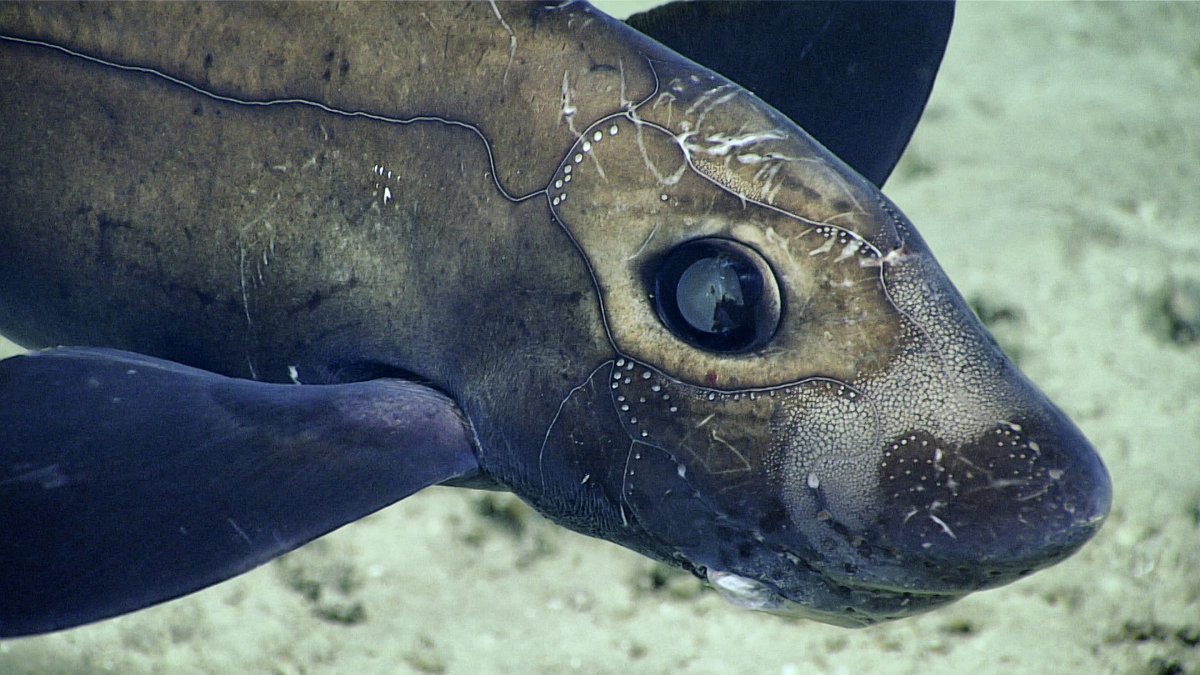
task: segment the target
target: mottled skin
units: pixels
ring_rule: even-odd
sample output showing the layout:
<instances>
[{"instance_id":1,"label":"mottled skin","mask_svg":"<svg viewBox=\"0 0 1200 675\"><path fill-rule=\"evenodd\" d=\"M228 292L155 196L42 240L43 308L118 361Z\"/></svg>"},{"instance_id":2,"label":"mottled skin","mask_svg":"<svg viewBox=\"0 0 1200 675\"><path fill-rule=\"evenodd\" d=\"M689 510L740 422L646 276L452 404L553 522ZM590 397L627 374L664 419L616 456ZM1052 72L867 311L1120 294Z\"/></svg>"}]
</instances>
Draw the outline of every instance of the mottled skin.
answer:
<instances>
[{"instance_id":1,"label":"mottled skin","mask_svg":"<svg viewBox=\"0 0 1200 675\"><path fill-rule=\"evenodd\" d=\"M150 7L84 3L78 6L0 5L0 34L60 45L104 63L25 42L0 41L1 155L0 206L0 250L21 264L0 267L0 329L26 346L70 344L116 347L242 378L313 385L389 377L426 382L454 400L474 429L480 472L463 484L511 490L555 521L707 576L738 603L853 626L913 614L1061 560L1091 537L1107 512L1110 492L1104 468L1074 425L1017 372L958 296L906 219L871 185L753 95L583 5L384 4L298 5L161 4ZM698 237L732 238L755 250L774 274L782 309L776 336L758 350L736 354L709 353L677 338L657 317L647 281L673 246Z\"/></svg>"}]
</instances>

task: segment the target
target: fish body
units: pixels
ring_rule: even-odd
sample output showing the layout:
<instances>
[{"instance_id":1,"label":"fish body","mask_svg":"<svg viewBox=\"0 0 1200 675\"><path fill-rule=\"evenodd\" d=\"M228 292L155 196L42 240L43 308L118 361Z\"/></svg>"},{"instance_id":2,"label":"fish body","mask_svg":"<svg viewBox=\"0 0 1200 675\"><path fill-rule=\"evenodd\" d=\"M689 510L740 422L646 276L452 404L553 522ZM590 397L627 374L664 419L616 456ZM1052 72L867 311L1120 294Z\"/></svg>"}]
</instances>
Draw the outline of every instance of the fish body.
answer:
<instances>
[{"instance_id":1,"label":"fish body","mask_svg":"<svg viewBox=\"0 0 1200 675\"><path fill-rule=\"evenodd\" d=\"M909 221L879 190L914 125L928 88L875 154L851 166L754 93L584 4L105 4L77 6L26 4L0 7L0 157L0 250L21 264L0 269L0 329L24 345L50 349L0 364L0 504L18 516L0 527L0 635L21 635L68 627L168 599L232 576L433 483L512 491L554 521L696 573L737 605L860 626L924 611L1061 560L1093 536L1108 511L1112 491L1103 464L1077 428L1014 367L958 295ZM96 563L80 570L79 550Z\"/></svg>"}]
</instances>

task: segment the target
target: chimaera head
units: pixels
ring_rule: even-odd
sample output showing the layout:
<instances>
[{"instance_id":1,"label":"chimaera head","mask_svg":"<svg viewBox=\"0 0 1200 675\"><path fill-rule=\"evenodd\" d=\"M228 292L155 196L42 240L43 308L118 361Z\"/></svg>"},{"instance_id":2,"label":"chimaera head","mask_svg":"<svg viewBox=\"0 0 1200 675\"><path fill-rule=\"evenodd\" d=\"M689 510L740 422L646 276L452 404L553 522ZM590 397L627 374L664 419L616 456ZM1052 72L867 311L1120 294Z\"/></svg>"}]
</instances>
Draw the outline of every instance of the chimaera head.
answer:
<instances>
[{"instance_id":1,"label":"chimaera head","mask_svg":"<svg viewBox=\"0 0 1200 675\"><path fill-rule=\"evenodd\" d=\"M910 223L878 190L920 114L948 31L948 16L917 95L886 85L877 101L902 104L865 128L841 125L839 107L866 110L839 82L868 70L854 39L828 40L847 25L887 31L899 16L834 19L819 12L948 14L945 3L685 3L663 26L736 46L792 45L791 59L817 68L770 102L581 3L549 4L105 5L0 5L0 172L15 177L0 193L0 245L27 267L0 269L0 327L37 345L78 344L0 362L0 637L67 628L165 601L236 575L432 484L509 489L555 521L696 573L738 605L855 627L918 613L1065 559L1096 532L1111 506L1110 478L1082 433L1013 366L951 285ZM695 31L677 12L729 11L759 12L757 20ZM885 65L922 42L897 28L878 54ZM675 47L668 31L630 22Z\"/></svg>"},{"instance_id":2,"label":"chimaera head","mask_svg":"<svg viewBox=\"0 0 1200 675\"><path fill-rule=\"evenodd\" d=\"M650 99L588 127L561 165L549 191L554 213L588 260L616 356L602 377L629 443L620 489L623 516L645 532L649 552L704 575L724 597L737 605L844 625L864 625L926 611L978 590L1007 583L1071 555L1096 532L1110 509L1111 491L1106 469L1078 428L1016 369L963 301L906 218L870 183L853 172L787 119L730 82L656 63L659 86Z\"/></svg>"}]
</instances>

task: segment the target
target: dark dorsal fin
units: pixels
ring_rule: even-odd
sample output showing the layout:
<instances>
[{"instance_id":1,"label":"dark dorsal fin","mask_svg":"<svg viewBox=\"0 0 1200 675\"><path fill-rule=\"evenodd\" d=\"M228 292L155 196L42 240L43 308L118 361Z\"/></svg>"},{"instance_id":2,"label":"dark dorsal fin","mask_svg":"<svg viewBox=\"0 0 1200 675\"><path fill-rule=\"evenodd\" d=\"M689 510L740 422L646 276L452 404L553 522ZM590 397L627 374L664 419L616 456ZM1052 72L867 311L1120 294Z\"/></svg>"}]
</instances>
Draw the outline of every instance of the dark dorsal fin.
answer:
<instances>
[{"instance_id":1,"label":"dark dorsal fin","mask_svg":"<svg viewBox=\"0 0 1200 675\"><path fill-rule=\"evenodd\" d=\"M478 469L470 434L454 403L431 389L395 379L339 385L278 385L230 378L149 357L107 349L58 349L0 361L0 638L51 631L105 618L177 597L241 573L429 485L476 473Z\"/></svg>"},{"instance_id":2,"label":"dark dorsal fin","mask_svg":"<svg viewBox=\"0 0 1200 675\"><path fill-rule=\"evenodd\" d=\"M926 104L947 42L953 17L952 2L729 2L698 0L694 2L674 2L628 18L628 24L679 53L735 81L781 111L874 184L881 187L904 150Z\"/></svg>"}]
</instances>

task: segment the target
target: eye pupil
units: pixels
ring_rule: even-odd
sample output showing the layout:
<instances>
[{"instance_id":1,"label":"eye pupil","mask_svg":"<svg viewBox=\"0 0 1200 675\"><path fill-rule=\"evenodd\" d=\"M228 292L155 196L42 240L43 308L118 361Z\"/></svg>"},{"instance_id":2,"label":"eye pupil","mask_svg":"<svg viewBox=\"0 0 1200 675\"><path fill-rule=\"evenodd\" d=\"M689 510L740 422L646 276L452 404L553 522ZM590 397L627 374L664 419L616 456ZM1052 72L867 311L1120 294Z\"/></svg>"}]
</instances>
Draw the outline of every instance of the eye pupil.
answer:
<instances>
[{"instance_id":1,"label":"eye pupil","mask_svg":"<svg viewBox=\"0 0 1200 675\"><path fill-rule=\"evenodd\" d=\"M678 246L663 257L654 279L656 308L663 323L679 338L697 347L711 351L728 353L748 351L763 346L772 336L779 322L780 302L773 273L757 252L732 240L712 238L687 242Z\"/></svg>"},{"instance_id":2,"label":"eye pupil","mask_svg":"<svg viewBox=\"0 0 1200 675\"><path fill-rule=\"evenodd\" d=\"M680 277L676 287L676 301L682 318L695 329L706 333L727 334L751 320L753 307L761 293L762 281L754 270L725 254L720 254L714 257L703 258L689 265Z\"/></svg>"}]
</instances>

